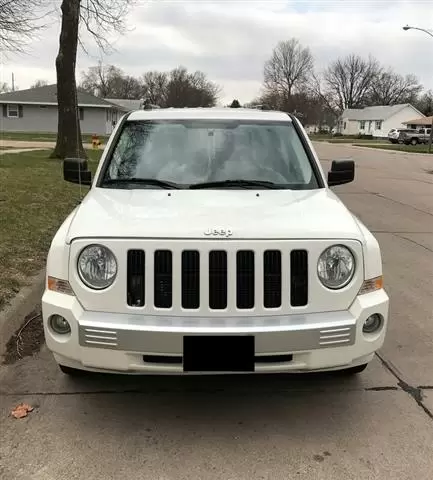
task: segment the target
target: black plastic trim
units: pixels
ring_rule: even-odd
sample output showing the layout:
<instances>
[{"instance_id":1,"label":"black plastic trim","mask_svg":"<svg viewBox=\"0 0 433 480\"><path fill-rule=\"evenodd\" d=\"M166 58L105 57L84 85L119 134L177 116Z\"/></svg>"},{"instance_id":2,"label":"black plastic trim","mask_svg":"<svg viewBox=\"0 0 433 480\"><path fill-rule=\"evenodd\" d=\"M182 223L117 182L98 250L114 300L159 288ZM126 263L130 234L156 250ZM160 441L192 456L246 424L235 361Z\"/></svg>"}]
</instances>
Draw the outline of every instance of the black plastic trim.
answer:
<instances>
[{"instance_id":1,"label":"black plastic trim","mask_svg":"<svg viewBox=\"0 0 433 480\"><path fill-rule=\"evenodd\" d=\"M134 111L129 111L123 116L116 133L112 140L111 144L105 155L104 163L102 164L100 173L97 182L95 186L98 187L102 187L103 180L109 165L113 152L117 145L120 136L123 131L124 126L128 119L130 115Z\"/></svg>"},{"instance_id":2,"label":"black plastic trim","mask_svg":"<svg viewBox=\"0 0 433 480\"><path fill-rule=\"evenodd\" d=\"M314 156L310 146L308 144L303 133L299 127L297 118L293 115L289 113L286 114L291 118L294 127L303 146L305 152L309 160L317 182L319 188L326 188L327 186L321 174L315 157Z\"/></svg>"}]
</instances>

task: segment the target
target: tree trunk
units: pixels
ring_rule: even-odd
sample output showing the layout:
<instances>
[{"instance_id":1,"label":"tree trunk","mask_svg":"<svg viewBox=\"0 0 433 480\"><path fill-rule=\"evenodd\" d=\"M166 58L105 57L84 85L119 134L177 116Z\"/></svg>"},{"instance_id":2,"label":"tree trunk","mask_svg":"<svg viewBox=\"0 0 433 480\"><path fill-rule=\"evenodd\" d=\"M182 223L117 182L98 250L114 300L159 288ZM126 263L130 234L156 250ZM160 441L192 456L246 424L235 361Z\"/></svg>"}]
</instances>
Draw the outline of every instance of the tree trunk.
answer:
<instances>
[{"instance_id":1,"label":"tree trunk","mask_svg":"<svg viewBox=\"0 0 433 480\"><path fill-rule=\"evenodd\" d=\"M82 144L80 124L78 112L77 89L75 75L76 61L78 42L78 36L80 13L80 0L63 0L61 5L62 17L62 21L59 45L59 51L56 60L57 84L58 116L58 128L56 148L50 157L63 159L67 157L86 158L86 154Z\"/></svg>"}]
</instances>

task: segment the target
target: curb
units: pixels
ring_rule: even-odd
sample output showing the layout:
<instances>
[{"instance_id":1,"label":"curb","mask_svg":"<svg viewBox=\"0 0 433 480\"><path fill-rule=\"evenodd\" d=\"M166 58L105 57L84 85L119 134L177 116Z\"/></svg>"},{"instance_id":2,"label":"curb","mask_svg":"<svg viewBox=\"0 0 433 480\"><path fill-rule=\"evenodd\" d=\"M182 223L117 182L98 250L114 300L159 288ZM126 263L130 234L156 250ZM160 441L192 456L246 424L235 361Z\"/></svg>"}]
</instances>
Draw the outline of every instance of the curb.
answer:
<instances>
[{"instance_id":1,"label":"curb","mask_svg":"<svg viewBox=\"0 0 433 480\"><path fill-rule=\"evenodd\" d=\"M21 325L27 315L29 315L41 301L42 296L45 286L45 269L32 279L30 286L23 287L4 310L0 311L0 359L5 355L6 345L8 341Z\"/></svg>"}]
</instances>

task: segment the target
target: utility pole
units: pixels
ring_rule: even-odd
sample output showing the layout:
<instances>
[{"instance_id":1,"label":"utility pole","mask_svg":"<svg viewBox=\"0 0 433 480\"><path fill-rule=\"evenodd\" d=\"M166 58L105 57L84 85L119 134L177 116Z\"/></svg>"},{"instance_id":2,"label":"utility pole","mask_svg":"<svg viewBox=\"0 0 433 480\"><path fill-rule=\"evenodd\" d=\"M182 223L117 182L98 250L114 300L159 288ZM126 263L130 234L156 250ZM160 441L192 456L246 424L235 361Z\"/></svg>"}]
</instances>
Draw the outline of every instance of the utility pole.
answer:
<instances>
[{"instance_id":1,"label":"utility pole","mask_svg":"<svg viewBox=\"0 0 433 480\"><path fill-rule=\"evenodd\" d=\"M15 82L14 73L12 73L12 90L14 93L15 89Z\"/></svg>"}]
</instances>

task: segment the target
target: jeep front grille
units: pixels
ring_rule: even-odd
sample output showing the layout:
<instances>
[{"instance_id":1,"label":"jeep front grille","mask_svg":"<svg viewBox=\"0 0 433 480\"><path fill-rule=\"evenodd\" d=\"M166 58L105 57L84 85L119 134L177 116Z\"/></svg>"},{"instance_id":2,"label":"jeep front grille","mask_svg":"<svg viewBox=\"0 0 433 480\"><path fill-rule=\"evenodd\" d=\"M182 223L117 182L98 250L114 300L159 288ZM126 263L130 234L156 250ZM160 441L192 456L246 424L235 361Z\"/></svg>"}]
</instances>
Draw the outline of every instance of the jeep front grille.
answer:
<instances>
[{"instance_id":1,"label":"jeep front grille","mask_svg":"<svg viewBox=\"0 0 433 480\"><path fill-rule=\"evenodd\" d=\"M182 307L186 309L198 309L200 305L200 257L198 251L182 251L182 264L181 268L182 282Z\"/></svg>"},{"instance_id":2,"label":"jeep front grille","mask_svg":"<svg viewBox=\"0 0 433 480\"><path fill-rule=\"evenodd\" d=\"M179 300L183 309L196 310L203 306L215 310L223 310L227 308L230 283L228 277L230 271L236 276L236 307L240 310L252 309L259 306L266 309L276 309L289 302L292 307L306 306L308 302L308 253L304 250L292 250L289 257L283 256L281 250L266 250L259 256L253 250L238 250L235 257L230 257L236 265L230 270L229 259L227 252L223 250L213 250L208 253L201 253L196 250L184 250L178 259L174 258L174 253L169 250L156 250L153 255L153 262L147 262L144 250L129 250L127 257L127 305L134 307L143 307L150 299L146 292L145 278L153 279L153 307L169 310L173 305L173 289L181 287ZM203 285L203 275L207 275L208 292L202 292L199 285ZM177 259L180 263L180 271L173 268ZM180 279L173 278L173 271L179 271ZM146 268L153 268L151 275L146 277ZM290 287L290 293L282 290L284 284ZM286 258L288 265L283 265L282 258ZM259 288L261 298L255 298ZM203 263L203 254L207 257ZM289 278L286 283L283 278Z\"/></svg>"},{"instance_id":3,"label":"jeep front grille","mask_svg":"<svg viewBox=\"0 0 433 480\"><path fill-rule=\"evenodd\" d=\"M172 252L168 250L156 250L154 256L154 306L158 308L172 308L172 287L173 283L172 272Z\"/></svg>"},{"instance_id":4,"label":"jeep front grille","mask_svg":"<svg viewBox=\"0 0 433 480\"><path fill-rule=\"evenodd\" d=\"M281 252L276 250L268 250L264 252L263 260L264 274L264 308L277 308L281 306L281 289L282 285L281 258Z\"/></svg>"},{"instance_id":5,"label":"jeep front grille","mask_svg":"<svg viewBox=\"0 0 433 480\"><path fill-rule=\"evenodd\" d=\"M255 252L247 250L241 250L237 252L236 263L236 287L237 293L236 300L237 308L242 309L250 309L254 307L255 268L254 253Z\"/></svg>"},{"instance_id":6,"label":"jeep front grille","mask_svg":"<svg viewBox=\"0 0 433 480\"><path fill-rule=\"evenodd\" d=\"M291 268L290 266L291 274L291 306L305 306L308 302L308 255L306 250L293 250L291 253Z\"/></svg>"},{"instance_id":7,"label":"jeep front grille","mask_svg":"<svg viewBox=\"0 0 433 480\"><path fill-rule=\"evenodd\" d=\"M225 309L227 305L227 254L225 251L216 250L209 252L209 307L214 310L221 309Z\"/></svg>"}]
</instances>

